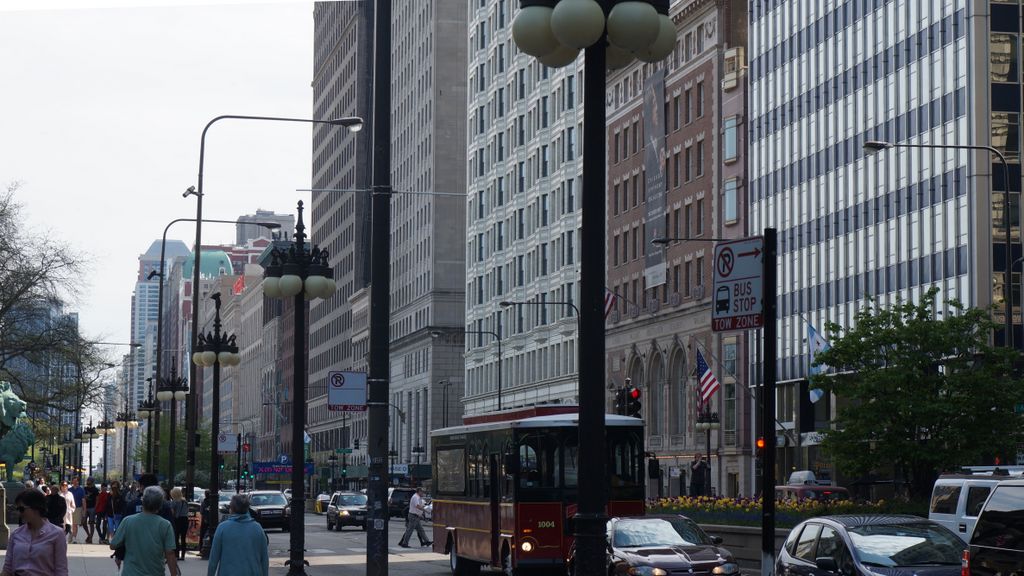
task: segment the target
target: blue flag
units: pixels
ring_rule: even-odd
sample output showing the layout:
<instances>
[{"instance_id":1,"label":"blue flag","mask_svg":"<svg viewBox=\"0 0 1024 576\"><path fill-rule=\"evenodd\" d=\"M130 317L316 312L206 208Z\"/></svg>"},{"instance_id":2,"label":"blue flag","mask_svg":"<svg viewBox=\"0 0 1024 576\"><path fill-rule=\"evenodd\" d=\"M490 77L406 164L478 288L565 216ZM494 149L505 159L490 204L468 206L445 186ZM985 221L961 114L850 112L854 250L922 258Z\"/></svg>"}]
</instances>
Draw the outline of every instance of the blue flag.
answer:
<instances>
[{"instance_id":1,"label":"blue flag","mask_svg":"<svg viewBox=\"0 0 1024 576\"><path fill-rule=\"evenodd\" d=\"M809 363L808 374L812 376L816 375L828 370L829 366L822 364L815 364L817 354L829 349L830 345L812 325L808 322ZM809 389L809 396L812 403L815 403L824 396L824 391L820 389Z\"/></svg>"}]
</instances>

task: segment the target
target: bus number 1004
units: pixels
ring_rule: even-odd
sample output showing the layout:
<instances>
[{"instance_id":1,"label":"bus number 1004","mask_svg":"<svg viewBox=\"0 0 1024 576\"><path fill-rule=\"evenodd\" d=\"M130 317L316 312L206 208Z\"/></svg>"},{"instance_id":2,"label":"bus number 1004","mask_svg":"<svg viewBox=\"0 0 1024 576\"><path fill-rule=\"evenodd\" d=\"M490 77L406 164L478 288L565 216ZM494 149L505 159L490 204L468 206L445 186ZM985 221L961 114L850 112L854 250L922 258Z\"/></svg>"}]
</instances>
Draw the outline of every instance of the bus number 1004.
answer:
<instances>
[{"instance_id":1,"label":"bus number 1004","mask_svg":"<svg viewBox=\"0 0 1024 576\"><path fill-rule=\"evenodd\" d=\"M538 521L537 523L537 527L538 529L543 528L554 528L555 526L555 521L549 520L547 521Z\"/></svg>"}]
</instances>

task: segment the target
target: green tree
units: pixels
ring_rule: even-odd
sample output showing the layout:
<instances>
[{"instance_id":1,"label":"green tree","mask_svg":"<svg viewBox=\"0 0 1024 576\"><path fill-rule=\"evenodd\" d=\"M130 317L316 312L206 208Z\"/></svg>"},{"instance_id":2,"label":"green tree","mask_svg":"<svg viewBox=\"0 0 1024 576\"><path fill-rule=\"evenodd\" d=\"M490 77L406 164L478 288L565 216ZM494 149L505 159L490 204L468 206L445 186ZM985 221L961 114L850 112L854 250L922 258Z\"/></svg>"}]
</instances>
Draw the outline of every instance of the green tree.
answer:
<instances>
[{"instance_id":1,"label":"green tree","mask_svg":"<svg viewBox=\"0 0 1024 576\"><path fill-rule=\"evenodd\" d=\"M912 499L927 495L939 472L1001 456L1004 462L1015 453L1024 436L1021 417L1014 412L1015 405L1024 401L1024 387L1013 371L1013 352L989 344L995 325L986 311L965 307L955 300L947 301L949 314L940 319L935 316L937 288L931 289L916 304L899 302L887 308L870 301L856 314L852 329L830 323L825 327L830 335L831 348L817 356L816 362L833 367L833 374L813 376L812 386L834 392L839 400L833 428L823 432L823 449L834 458L838 469L855 476L890 468L895 478L904 482Z\"/></svg>"}]
</instances>

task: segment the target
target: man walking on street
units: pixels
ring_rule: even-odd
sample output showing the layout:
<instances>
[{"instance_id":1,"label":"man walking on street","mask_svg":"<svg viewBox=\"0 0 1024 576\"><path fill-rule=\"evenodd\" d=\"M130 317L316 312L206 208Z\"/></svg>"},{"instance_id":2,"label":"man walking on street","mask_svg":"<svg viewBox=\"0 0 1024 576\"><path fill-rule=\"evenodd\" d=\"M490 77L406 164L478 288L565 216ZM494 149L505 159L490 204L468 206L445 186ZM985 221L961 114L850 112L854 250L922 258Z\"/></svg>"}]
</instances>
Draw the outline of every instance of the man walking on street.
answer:
<instances>
[{"instance_id":1,"label":"man walking on street","mask_svg":"<svg viewBox=\"0 0 1024 576\"><path fill-rule=\"evenodd\" d=\"M71 543L78 543L77 539L79 527L83 523L85 516L85 490L80 485L80 477L74 477L72 481L72 486L68 491L73 497L74 501L74 505L72 517L71 535L72 539Z\"/></svg>"},{"instance_id":2,"label":"man walking on street","mask_svg":"<svg viewBox=\"0 0 1024 576\"><path fill-rule=\"evenodd\" d=\"M409 542L412 532L415 530L421 546L427 546L432 544L432 541L428 540L424 530L421 524L423 517L425 505L423 498L424 492L422 487L418 487L415 494L411 497L407 518L407 526L405 532L397 545L401 547L410 548Z\"/></svg>"},{"instance_id":3,"label":"man walking on street","mask_svg":"<svg viewBox=\"0 0 1024 576\"><path fill-rule=\"evenodd\" d=\"M85 514L82 520L82 524L85 528L86 536L86 543L91 544L93 539L96 521L96 510L99 491L95 485L93 478L89 477L86 482L86 486L84 490Z\"/></svg>"}]
</instances>

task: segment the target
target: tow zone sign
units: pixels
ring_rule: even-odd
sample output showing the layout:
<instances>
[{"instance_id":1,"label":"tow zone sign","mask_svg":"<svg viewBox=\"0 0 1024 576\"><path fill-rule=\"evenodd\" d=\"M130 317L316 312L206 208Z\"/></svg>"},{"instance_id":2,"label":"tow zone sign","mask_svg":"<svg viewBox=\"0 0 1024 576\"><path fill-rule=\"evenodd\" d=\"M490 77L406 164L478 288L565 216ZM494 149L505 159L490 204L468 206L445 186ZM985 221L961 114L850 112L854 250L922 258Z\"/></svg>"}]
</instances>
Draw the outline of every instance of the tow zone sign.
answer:
<instances>
[{"instance_id":1,"label":"tow zone sign","mask_svg":"<svg viewBox=\"0 0 1024 576\"><path fill-rule=\"evenodd\" d=\"M714 258L714 295L712 318L712 329L716 332L743 330L762 327L764 322L762 301L763 295L763 238L758 236L720 243L715 247Z\"/></svg>"}]
</instances>

